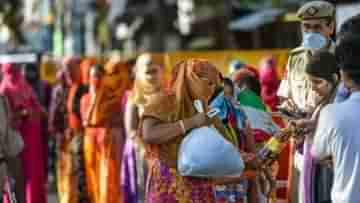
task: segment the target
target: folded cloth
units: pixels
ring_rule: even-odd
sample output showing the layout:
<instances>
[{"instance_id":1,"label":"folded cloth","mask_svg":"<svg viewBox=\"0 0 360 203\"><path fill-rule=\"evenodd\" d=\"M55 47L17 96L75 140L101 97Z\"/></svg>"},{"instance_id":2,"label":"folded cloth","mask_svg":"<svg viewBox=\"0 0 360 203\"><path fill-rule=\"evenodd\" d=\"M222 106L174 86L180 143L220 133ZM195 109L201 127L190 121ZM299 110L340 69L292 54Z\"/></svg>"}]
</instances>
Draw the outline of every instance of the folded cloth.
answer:
<instances>
[{"instance_id":1,"label":"folded cloth","mask_svg":"<svg viewBox=\"0 0 360 203\"><path fill-rule=\"evenodd\" d=\"M270 134L274 134L278 132L279 132L280 129L279 128L275 123L272 118L271 114L267 112L261 111L255 108L247 106L243 106L242 108L245 113L247 118L250 123L252 129L257 129L261 130L266 133Z\"/></svg>"}]
</instances>

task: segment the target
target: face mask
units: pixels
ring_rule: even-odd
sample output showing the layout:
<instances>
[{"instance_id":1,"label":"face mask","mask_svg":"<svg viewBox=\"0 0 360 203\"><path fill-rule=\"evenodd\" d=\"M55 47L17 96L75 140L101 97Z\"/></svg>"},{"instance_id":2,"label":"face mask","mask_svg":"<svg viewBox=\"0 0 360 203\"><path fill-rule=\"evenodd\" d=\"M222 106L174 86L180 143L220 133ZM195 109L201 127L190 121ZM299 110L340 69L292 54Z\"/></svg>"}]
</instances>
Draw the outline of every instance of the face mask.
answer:
<instances>
[{"instance_id":1,"label":"face mask","mask_svg":"<svg viewBox=\"0 0 360 203\"><path fill-rule=\"evenodd\" d=\"M328 45L328 40L326 37L319 33L311 32L307 32L303 33L303 41L302 45L304 48L313 49L320 49L326 47L327 43Z\"/></svg>"}]
</instances>

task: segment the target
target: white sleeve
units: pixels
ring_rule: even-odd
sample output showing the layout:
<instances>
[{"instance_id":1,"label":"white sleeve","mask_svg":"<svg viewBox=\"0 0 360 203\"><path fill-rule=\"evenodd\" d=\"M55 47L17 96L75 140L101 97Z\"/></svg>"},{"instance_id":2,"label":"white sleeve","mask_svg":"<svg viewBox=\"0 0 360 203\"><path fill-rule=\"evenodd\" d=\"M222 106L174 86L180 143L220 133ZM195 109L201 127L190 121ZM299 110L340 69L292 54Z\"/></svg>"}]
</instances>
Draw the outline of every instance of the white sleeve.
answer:
<instances>
[{"instance_id":1,"label":"white sleeve","mask_svg":"<svg viewBox=\"0 0 360 203\"><path fill-rule=\"evenodd\" d=\"M285 98L289 98L290 96L290 88L289 81L287 79L283 79L280 84L277 94L277 96Z\"/></svg>"},{"instance_id":2,"label":"white sleeve","mask_svg":"<svg viewBox=\"0 0 360 203\"><path fill-rule=\"evenodd\" d=\"M291 58L289 58L286 68L285 72L284 77L281 82L277 93L278 97L289 98L291 94L291 91L289 79L289 66Z\"/></svg>"},{"instance_id":3,"label":"white sleeve","mask_svg":"<svg viewBox=\"0 0 360 203\"><path fill-rule=\"evenodd\" d=\"M331 142L334 137L335 130L336 126L334 124L333 119L337 119L335 118L337 117L330 112L329 111L327 107L325 107L320 113L320 114L317 127L315 133L313 145L311 151L312 156L316 159L319 160L326 158L332 154L331 146L332 146Z\"/></svg>"}]
</instances>

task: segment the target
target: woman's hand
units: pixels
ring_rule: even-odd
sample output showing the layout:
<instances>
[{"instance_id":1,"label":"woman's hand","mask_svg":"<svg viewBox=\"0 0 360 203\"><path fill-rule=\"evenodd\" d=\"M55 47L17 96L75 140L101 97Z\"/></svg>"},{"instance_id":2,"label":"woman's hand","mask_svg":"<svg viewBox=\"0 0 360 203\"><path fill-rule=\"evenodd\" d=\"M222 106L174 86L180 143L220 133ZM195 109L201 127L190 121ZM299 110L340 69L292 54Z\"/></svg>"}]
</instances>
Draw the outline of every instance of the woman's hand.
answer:
<instances>
[{"instance_id":1,"label":"woman's hand","mask_svg":"<svg viewBox=\"0 0 360 203\"><path fill-rule=\"evenodd\" d=\"M290 122L290 124L291 124L298 128L302 128L307 129L311 128L315 125L315 121L307 119L298 119L300 120L295 120Z\"/></svg>"},{"instance_id":2,"label":"woman's hand","mask_svg":"<svg viewBox=\"0 0 360 203\"><path fill-rule=\"evenodd\" d=\"M309 133L314 131L316 127L316 123L314 120L306 119L298 119L300 120L295 120L290 122L289 125L290 127L295 128L295 141L296 145L297 145L303 142L305 137L305 136L310 135L310 136L313 134Z\"/></svg>"},{"instance_id":3,"label":"woman's hand","mask_svg":"<svg viewBox=\"0 0 360 203\"><path fill-rule=\"evenodd\" d=\"M211 125L211 123L209 117L204 113L199 113L188 119L184 120L184 124L187 131L188 130L195 128L199 128L205 126Z\"/></svg>"}]
</instances>

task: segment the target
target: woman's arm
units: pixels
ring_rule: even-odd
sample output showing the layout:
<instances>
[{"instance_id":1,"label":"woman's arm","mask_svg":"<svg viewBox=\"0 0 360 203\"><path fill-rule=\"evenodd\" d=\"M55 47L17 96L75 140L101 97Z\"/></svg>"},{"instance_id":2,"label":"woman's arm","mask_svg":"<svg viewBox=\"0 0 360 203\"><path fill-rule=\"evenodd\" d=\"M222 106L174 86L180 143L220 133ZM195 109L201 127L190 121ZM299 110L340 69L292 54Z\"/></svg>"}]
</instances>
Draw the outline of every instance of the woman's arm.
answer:
<instances>
[{"instance_id":1,"label":"woman's arm","mask_svg":"<svg viewBox=\"0 0 360 203\"><path fill-rule=\"evenodd\" d=\"M142 132L143 134L143 138L146 143L155 144L161 144L166 143L173 139L177 137L185 134L188 130L199 127L209 124L209 118L203 113L199 113L193 117L172 123L166 123L162 122L157 119L149 117L144 119L143 124Z\"/></svg>"}]
</instances>

